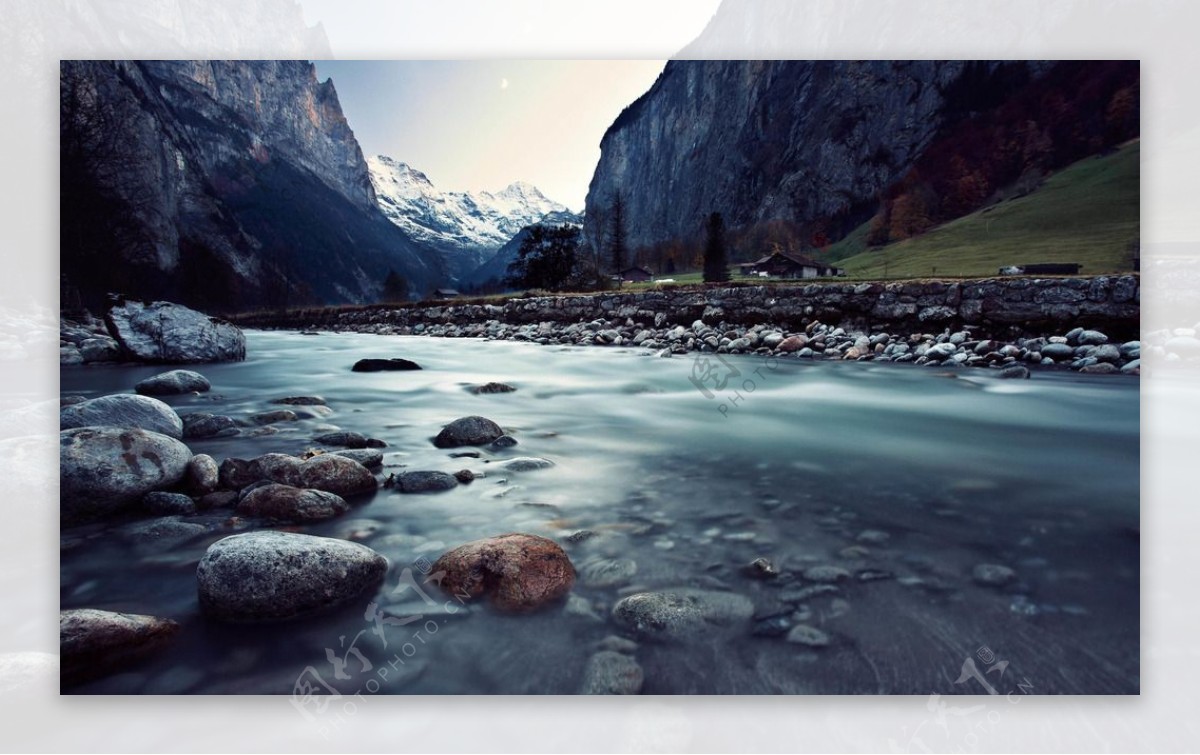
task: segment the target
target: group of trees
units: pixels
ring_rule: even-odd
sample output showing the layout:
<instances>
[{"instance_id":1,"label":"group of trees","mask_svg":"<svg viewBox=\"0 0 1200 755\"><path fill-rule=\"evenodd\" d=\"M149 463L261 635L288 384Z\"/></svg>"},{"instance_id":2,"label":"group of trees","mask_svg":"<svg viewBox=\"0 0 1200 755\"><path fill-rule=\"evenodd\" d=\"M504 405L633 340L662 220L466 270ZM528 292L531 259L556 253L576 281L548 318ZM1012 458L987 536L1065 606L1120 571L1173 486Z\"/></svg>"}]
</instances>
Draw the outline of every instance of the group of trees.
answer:
<instances>
[{"instance_id":1,"label":"group of trees","mask_svg":"<svg viewBox=\"0 0 1200 755\"><path fill-rule=\"evenodd\" d=\"M516 257L508 267L506 282L512 288L558 290L595 290L605 288L618 275L632 265L646 265L640 255L631 255L627 240L624 198L617 192L597 223L599 230L592 239L585 239L581 229L573 226L556 227L536 225L529 228ZM729 280L729 256L724 221L719 212L709 215L704 231L705 240L701 260L705 282L720 282ZM655 267L665 274L673 274L679 266L674 255L666 257Z\"/></svg>"},{"instance_id":2,"label":"group of trees","mask_svg":"<svg viewBox=\"0 0 1200 755\"><path fill-rule=\"evenodd\" d=\"M943 93L949 105L949 123L913 166L879 198L878 208L869 225L868 244L879 245L906 239L1005 197L1018 196L1035 188L1044 176L1075 161L1113 147L1139 135L1139 69L1136 61L1064 61L1033 82L1012 79L1004 65L988 73L981 63L963 74L969 86L954 86ZM995 94L981 99L980 91Z\"/></svg>"}]
</instances>

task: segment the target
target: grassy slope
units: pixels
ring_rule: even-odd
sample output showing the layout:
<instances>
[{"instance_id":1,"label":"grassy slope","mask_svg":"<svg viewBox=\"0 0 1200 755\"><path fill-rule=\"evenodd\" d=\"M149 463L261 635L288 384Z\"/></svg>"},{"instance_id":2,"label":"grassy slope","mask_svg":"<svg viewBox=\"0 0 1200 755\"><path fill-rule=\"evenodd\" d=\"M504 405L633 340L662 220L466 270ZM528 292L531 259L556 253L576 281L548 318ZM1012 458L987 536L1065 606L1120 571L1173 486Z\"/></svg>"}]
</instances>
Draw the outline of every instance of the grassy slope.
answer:
<instances>
[{"instance_id":1,"label":"grassy slope","mask_svg":"<svg viewBox=\"0 0 1200 755\"><path fill-rule=\"evenodd\" d=\"M840 263L851 278L995 275L1000 266L1040 262L1080 262L1082 275L1131 270L1130 244L1139 237L1140 144L1135 141L1108 155L1084 159L1055 174L1031 194L994 205L938 227L918 237L874 249L865 248L865 225L828 250L832 259L847 255Z\"/></svg>"}]
</instances>

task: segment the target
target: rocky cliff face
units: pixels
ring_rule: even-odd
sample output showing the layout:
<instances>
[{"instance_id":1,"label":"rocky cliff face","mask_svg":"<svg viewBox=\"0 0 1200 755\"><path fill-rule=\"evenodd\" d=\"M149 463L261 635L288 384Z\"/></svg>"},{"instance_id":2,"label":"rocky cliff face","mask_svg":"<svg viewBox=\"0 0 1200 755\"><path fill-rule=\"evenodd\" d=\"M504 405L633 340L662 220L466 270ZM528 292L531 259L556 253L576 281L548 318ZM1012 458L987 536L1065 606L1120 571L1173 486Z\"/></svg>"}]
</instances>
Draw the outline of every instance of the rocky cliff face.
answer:
<instances>
[{"instance_id":1,"label":"rocky cliff face","mask_svg":"<svg viewBox=\"0 0 1200 755\"><path fill-rule=\"evenodd\" d=\"M438 260L387 220L377 207L365 159L342 112L332 82L318 82L312 64L299 61L65 61L61 68L61 220L63 281L92 302L110 291L148 298L165 298L220 311L303 303L373 301L390 269L398 271L420 288L440 282L442 274Z\"/></svg>"},{"instance_id":2,"label":"rocky cliff face","mask_svg":"<svg viewBox=\"0 0 1200 755\"><path fill-rule=\"evenodd\" d=\"M699 236L708 213L721 211L729 227L779 219L802 221L859 211L904 172L934 137L941 126L945 91L964 72L964 61L670 61L653 87L618 116L601 142L602 155L590 185L586 206L587 217L601 217L617 191L624 195L629 245L635 248L661 241ZM595 238L596 229L588 228L588 238Z\"/></svg>"}]
</instances>

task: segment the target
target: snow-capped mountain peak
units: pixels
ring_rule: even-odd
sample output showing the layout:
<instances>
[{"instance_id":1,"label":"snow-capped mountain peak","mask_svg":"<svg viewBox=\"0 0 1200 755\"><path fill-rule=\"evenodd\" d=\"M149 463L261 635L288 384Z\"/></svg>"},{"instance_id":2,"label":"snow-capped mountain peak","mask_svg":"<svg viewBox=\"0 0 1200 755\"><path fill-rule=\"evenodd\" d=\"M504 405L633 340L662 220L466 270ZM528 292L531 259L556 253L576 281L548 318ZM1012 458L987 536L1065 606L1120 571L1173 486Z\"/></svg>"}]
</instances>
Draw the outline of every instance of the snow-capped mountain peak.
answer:
<instances>
[{"instance_id":1,"label":"snow-capped mountain peak","mask_svg":"<svg viewBox=\"0 0 1200 755\"><path fill-rule=\"evenodd\" d=\"M379 154L367 160L378 203L386 216L416 240L431 243L448 255L461 251L476 259L485 258L507 242L525 226L538 221L550 213L568 211L565 206L546 197L535 186L519 180L497 192L442 191L422 172L405 163Z\"/></svg>"}]
</instances>

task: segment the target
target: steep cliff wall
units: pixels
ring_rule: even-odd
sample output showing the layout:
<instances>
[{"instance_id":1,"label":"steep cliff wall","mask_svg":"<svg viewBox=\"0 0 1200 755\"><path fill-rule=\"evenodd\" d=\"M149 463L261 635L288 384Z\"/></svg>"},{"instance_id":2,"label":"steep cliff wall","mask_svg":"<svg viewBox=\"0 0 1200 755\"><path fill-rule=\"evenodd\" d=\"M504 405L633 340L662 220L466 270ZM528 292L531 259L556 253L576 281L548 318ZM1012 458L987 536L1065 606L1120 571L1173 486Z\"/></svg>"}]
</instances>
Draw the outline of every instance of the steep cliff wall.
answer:
<instances>
[{"instance_id":1,"label":"steep cliff wall","mask_svg":"<svg viewBox=\"0 0 1200 755\"><path fill-rule=\"evenodd\" d=\"M617 191L625 197L630 246L698 235L709 212L721 211L730 227L762 220L804 218L835 214L874 197L906 169L938 130L943 99L941 91L958 77L966 64L960 61L670 61L653 87L619 116L602 139L600 159L589 188L587 215L600 215Z\"/></svg>"},{"instance_id":2,"label":"steep cliff wall","mask_svg":"<svg viewBox=\"0 0 1200 755\"><path fill-rule=\"evenodd\" d=\"M61 249L64 283L93 304L111 290L137 297L167 298L214 311L311 302L357 302L373 300L389 270L395 270L423 289L443 276L436 259L387 220L376 205L366 162L341 110L331 82L318 82L312 64L298 61L65 61L61 68Z\"/></svg>"}]
</instances>

